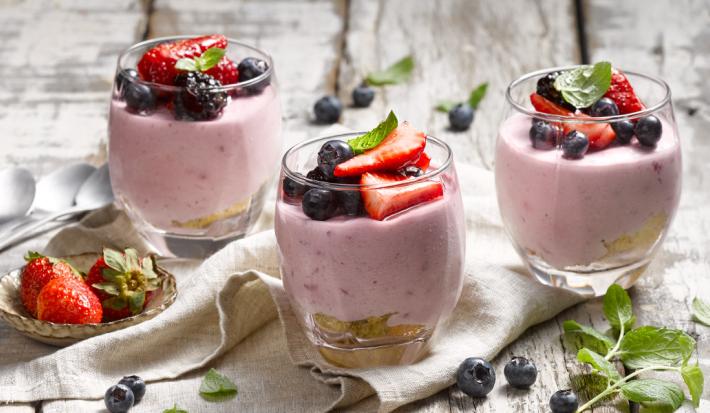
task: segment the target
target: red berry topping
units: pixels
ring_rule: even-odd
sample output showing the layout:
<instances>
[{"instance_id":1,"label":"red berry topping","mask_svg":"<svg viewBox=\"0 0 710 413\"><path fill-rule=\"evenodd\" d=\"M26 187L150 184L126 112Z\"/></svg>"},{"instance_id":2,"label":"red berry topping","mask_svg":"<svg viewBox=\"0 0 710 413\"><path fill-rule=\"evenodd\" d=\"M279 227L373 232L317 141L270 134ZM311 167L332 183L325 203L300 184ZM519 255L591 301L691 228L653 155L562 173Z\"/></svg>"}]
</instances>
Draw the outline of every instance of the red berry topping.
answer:
<instances>
[{"instance_id":1,"label":"red berry topping","mask_svg":"<svg viewBox=\"0 0 710 413\"><path fill-rule=\"evenodd\" d=\"M225 56L224 55L217 65L204 72L217 80L223 85L227 85L237 83L239 75L238 71L237 66L234 62Z\"/></svg>"},{"instance_id":2,"label":"red berry topping","mask_svg":"<svg viewBox=\"0 0 710 413\"><path fill-rule=\"evenodd\" d=\"M175 63L182 58L194 58L199 56L208 49L214 47L224 49L227 47L227 40L225 36L221 35L210 35L200 37L159 44L145 53L137 65L138 72L143 80L169 85L173 85L173 82L178 72L175 68Z\"/></svg>"},{"instance_id":3,"label":"red berry topping","mask_svg":"<svg viewBox=\"0 0 710 413\"><path fill-rule=\"evenodd\" d=\"M51 280L41 290L37 298L37 319L44 321L66 324L94 324L102 322L102 305L98 298L81 279L72 277L64 277Z\"/></svg>"},{"instance_id":4,"label":"red berry topping","mask_svg":"<svg viewBox=\"0 0 710 413\"><path fill-rule=\"evenodd\" d=\"M381 220L391 215L406 209L417 204L437 199L443 196L443 185L439 181L427 180L397 187L376 189L362 189L361 193L365 209L370 217L374 219ZM360 185L372 185L393 183L414 179L389 173L377 172L367 172L362 175Z\"/></svg>"},{"instance_id":5,"label":"red berry topping","mask_svg":"<svg viewBox=\"0 0 710 413\"><path fill-rule=\"evenodd\" d=\"M51 257L47 257L35 252L30 251L25 258L28 262L22 271L20 285L20 297L26 309L33 317L37 317L37 298L42 288L50 281L56 278L64 278L66 277L80 279L80 275L71 265L64 261Z\"/></svg>"},{"instance_id":6,"label":"red berry topping","mask_svg":"<svg viewBox=\"0 0 710 413\"><path fill-rule=\"evenodd\" d=\"M554 103L542 96L536 93L531 93L530 98L531 102L534 108L539 112L555 115L564 116L574 116L574 113Z\"/></svg>"},{"instance_id":7,"label":"red berry topping","mask_svg":"<svg viewBox=\"0 0 710 413\"><path fill-rule=\"evenodd\" d=\"M612 73L611 85L604 96L613 100L618 107L621 114L626 114L640 111L646 108L636 95L630 83L624 74L617 69L614 69Z\"/></svg>"},{"instance_id":8,"label":"red berry topping","mask_svg":"<svg viewBox=\"0 0 710 413\"><path fill-rule=\"evenodd\" d=\"M422 153L418 160L415 162L410 165L412 165L417 167L423 171L426 172L430 164L431 160L431 158L426 152L422 152Z\"/></svg>"}]
</instances>

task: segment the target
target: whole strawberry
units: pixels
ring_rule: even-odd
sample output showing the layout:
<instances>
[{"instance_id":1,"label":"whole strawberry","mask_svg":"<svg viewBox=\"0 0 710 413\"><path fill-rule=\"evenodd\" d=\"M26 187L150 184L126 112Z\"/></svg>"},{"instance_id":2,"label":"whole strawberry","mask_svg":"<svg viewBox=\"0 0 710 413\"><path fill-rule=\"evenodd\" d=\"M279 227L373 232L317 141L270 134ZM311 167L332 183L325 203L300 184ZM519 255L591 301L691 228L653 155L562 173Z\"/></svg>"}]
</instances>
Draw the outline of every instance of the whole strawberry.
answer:
<instances>
[{"instance_id":1,"label":"whole strawberry","mask_svg":"<svg viewBox=\"0 0 710 413\"><path fill-rule=\"evenodd\" d=\"M105 248L102 256L94 263L87 276L87 283L97 295L103 307L104 321L112 321L140 314L153 297L153 292L159 288L161 280L155 270L154 256L139 258L136 250L131 248L126 249L123 253L111 249Z\"/></svg>"},{"instance_id":2,"label":"whole strawberry","mask_svg":"<svg viewBox=\"0 0 710 413\"><path fill-rule=\"evenodd\" d=\"M102 322L102 308L101 303L96 295L81 279L72 277L61 277L49 281L42 289L37 298L37 319L44 321L65 324L93 324Z\"/></svg>"},{"instance_id":3,"label":"whole strawberry","mask_svg":"<svg viewBox=\"0 0 710 413\"><path fill-rule=\"evenodd\" d=\"M68 277L72 278L81 279L81 275L68 263L57 258L44 256L34 251L28 251L25 257L27 263L21 272L20 293L21 300L25 308L33 317L37 318L37 298L42 288L50 281L56 278Z\"/></svg>"}]
</instances>

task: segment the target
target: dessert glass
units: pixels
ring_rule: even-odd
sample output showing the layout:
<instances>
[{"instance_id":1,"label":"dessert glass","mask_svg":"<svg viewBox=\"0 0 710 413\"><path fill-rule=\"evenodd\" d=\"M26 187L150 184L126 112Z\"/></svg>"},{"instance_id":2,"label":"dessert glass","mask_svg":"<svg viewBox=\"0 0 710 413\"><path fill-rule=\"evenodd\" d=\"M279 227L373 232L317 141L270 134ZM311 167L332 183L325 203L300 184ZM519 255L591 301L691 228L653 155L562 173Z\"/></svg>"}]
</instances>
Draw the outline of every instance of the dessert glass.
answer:
<instances>
[{"instance_id":1,"label":"dessert glass","mask_svg":"<svg viewBox=\"0 0 710 413\"><path fill-rule=\"evenodd\" d=\"M156 102L154 108L138 111L130 108L121 96L119 74L128 69L134 69L144 53L159 43L185 39L190 35L149 40L130 47L120 55L110 108L109 127L109 163L112 186L119 206L126 211L139 232L164 256L205 257L248 232L262 210L265 195L277 169L281 151L281 112L272 58L267 53L229 38L225 55L236 62L250 56L267 61L269 68L265 73L247 81L210 89L210 93L227 93L227 105L216 119L195 121L181 117L175 104L177 96L185 89L181 87L158 84L137 79L130 80L151 89Z\"/></svg>"},{"instance_id":2,"label":"dessert glass","mask_svg":"<svg viewBox=\"0 0 710 413\"><path fill-rule=\"evenodd\" d=\"M283 157L280 182L287 178L306 186L334 191L337 197L359 196L359 191L387 188L392 191L428 180L439 180L443 185L443 197L417 205L379 221L366 216L337 216L325 221L312 220L305 215L298 200L290 198L280 189L276 206L275 229L280 253L283 284L293 308L307 336L329 363L350 368L413 363L425 356L439 328L453 310L461 293L465 247L465 231L462 202L450 148L443 141L427 136L426 152L432 157L431 167L425 175L400 183L370 186L330 183L307 179L302 175L316 165L316 154L323 143L332 139L349 140L360 133L309 140L293 147Z\"/></svg>"},{"instance_id":3,"label":"dessert glass","mask_svg":"<svg viewBox=\"0 0 710 413\"><path fill-rule=\"evenodd\" d=\"M579 118L541 113L531 107L528 98L538 79L547 73L570 68L549 69L527 74L511 83L506 92L508 106L496 143L495 176L499 208L507 231L517 251L533 276L542 283L575 291L584 295L603 295L610 284L617 283L627 289L641 276L664 239L678 206L681 190L681 151L668 84L657 78L624 70L637 95L648 105L645 110L629 114L584 120L584 123L613 123L627 119L633 121L652 114L662 121L662 136L654 148L643 147L635 138L627 146L615 142L607 148L588 152L582 159L565 159L559 145L548 150L534 149L530 141L529 132L533 119L541 119L554 124L572 127L581 123Z\"/></svg>"}]
</instances>

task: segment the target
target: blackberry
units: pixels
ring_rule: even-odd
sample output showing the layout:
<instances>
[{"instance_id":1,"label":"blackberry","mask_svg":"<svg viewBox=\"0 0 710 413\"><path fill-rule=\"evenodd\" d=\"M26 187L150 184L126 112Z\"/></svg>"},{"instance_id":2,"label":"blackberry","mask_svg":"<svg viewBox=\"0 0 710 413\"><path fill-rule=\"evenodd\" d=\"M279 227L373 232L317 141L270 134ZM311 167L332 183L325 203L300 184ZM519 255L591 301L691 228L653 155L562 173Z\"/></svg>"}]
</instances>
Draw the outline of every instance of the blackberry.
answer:
<instances>
[{"instance_id":1,"label":"blackberry","mask_svg":"<svg viewBox=\"0 0 710 413\"><path fill-rule=\"evenodd\" d=\"M552 72L539 79L537 83L537 94L542 96L554 103L572 112L574 112L576 108L572 105L564 100L561 94L554 86L555 79L563 72L557 70L556 72Z\"/></svg>"},{"instance_id":2,"label":"blackberry","mask_svg":"<svg viewBox=\"0 0 710 413\"><path fill-rule=\"evenodd\" d=\"M319 167L317 167L307 173L306 176L308 179L317 180L315 181L329 182L329 180L323 173Z\"/></svg>"},{"instance_id":3,"label":"blackberry","mask_svg":"<svg viewBox=\"0 0 710 413\"><path fill-rule=\"evenodd\" d=\"M213 77L207 74L199 72L188 72L178 75L175 79L175 85L182 87L175 102L176 117L179 119L190 120L209 120L217 118L222 112L228 101L228 95L225 91L215 90L223 85Z\"/></svg>"}]
</instances>

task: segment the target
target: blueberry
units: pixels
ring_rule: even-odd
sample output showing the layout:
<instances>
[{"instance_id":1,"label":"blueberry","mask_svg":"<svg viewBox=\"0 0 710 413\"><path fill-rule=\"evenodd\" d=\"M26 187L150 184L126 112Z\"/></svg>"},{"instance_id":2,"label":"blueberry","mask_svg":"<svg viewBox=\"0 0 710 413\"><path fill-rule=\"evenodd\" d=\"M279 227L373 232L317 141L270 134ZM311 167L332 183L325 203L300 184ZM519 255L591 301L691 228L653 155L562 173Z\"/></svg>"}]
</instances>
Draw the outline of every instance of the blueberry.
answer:
<instances>
[{"instance_id":1,"label":"blueberry","mask_svg":"<svg viewBox=\"0 0 710 413\"><path fill-rule=\"evenodd\" d=\"M495 371L491 364L481 358L472 357L464 360L458 368L456 376L458 387L466 394L472 397L485 397L493 388L495 383L496 377Z\"/></svg>"},{"instance_id":2,"label":"blueberry","mask_svg":"<svg viewBox=\"0 0 710 413\"><path fill-rule=\"evenodd\" d=\"M451 129L458 131L462 131L467 130L470 126L473 120L474 116L474 111L469 105L465 104L458 104L449 111L448 115Z\"/></svg>"},{"instance_id":3,"label":"blueberry","mask_svg":"<svg viewBox=\"0 0 710 413\"><path fill-rule=\"evenodd\" d=\"M306 186L298 182L287 176L283 180L282 184L282 188L285 194L290 197L299 197L304 194L307 189Z\"/></svg>"},{"instance_id":4,"label":"blueberry","mask_svg":"<svg viewBox=\"0 0 710 413\"><path fill-rule=\"evenodd\" d=\"M345 214L349 216L356 216L361 215L363 209L363 205L361 195L359 190L342 190L337 192L337 198Z\"/></svg>"},{"instance_id":5,"label":"blueberry","mask_svg":"<svg viewBox=\"0 0 710 413\"><path fill-rule=\"evenodd\" d=\"M589 141L585 133L573 130L572 129L563 139L562 144L563 156L568 159L578 159L582 158L589 148Z\"/></svg>"},{"instance_id":6,"label":"blueberry","mask_svg":"<svg viewBox=\"0 0 710 413\"><path fill-rule=\"evenodd\" d=\"M334 96L325 96L317 101L314 106L314 112L317 122L322 123L331 124L337 122L341 115L342 109L342 105L339 99Z\"/></svg>"},{"instance_id":7,"label":"blueberry","mask_svg":"<svg viewBox=\"0 0 710 413\"><path fill-rule=\"evenodd\" d=\"M550 399L550 407L553 413L573 413L577 410L578 406L578 399L575 393L568 389L564 390L560 390L554 393Z\"/></svg>"},{"instance_id":8,"label":"blueberry","mask_svg":"<svg viewBox=\"0 0 710 413\"><path fill-rule=\"evenodd\" d=\"M253 57L247 57L242 60L238 65L238 81L241 82L247 81L257 77L265 73L268 69L268 64L263 60Z\"/></svg>"},{"instance_id":9,"label":"blueberry","mask_svg":"<svg viewBox=\"0 0 710 413\"><path fill-rule=\"evenodd\" d=\"M600 117L615 116L619 114L619 110L617 105L613 100L609 98L603 97L596 102L592 105L590 110L591 116L596 117Z\"/></svg>"},{"instance_id":10,"label":"blueberry","mask_svg":"<svg viewBox=\"0 0 710 413\"><path fill-rule=\"evenodd\" d=\"M313 220L324 221L334 216L337 208L337 200L333 192L325 189L311 188L304 194L302 202L302 208L304 213Z\"/></svg>"},{"instance_id":11,"label":"blueberry","mask_svg":"<svg viewBox=\"0 0 710 413\"><path fill-rule=\"evenodd\" d=\"M148 86L133 81L129 81L124 83L124 89L122 93L124 99L125 99L127 107L138 113L147 111L155 107L156 99L152 89Z\"/></svg>"},{"instance_id":12,"label":"blueberry","mask_svg":"<svg viewBox=\"0 0 710 413\"><path fill-rule=\"evenodd\" d=\"M363 84L353 89L352 95L353 103L355 107L362 107L362 108L370 106L374 98L375 93L374 89L368 86Z\"/></svg>"},{"instance_id":13,"label":"blueberry","mask_svg":"<svg viewBox=\"0 0 710 413\"><path fill-rule=\"evenodd\" d=\"M402 175L404 175L410 177L418 177L424 174L424 171L420 168L414 165L409 165L404 168L400 171Z\"/></svg>"},{"instance_id":14,"label":"blueberry","mask_svg":"<svg viewBox=\"0 0 710 413\"><path fill-rule=\"evenodd\" d=\"M127 386L132 392L134 396L136 404L140 402L145 394L146 390L146 384L141 377L134 375L124 377L117 383Z\"/></svg>"},{"instance_id":15,"label":"blueberry","mask_svg":"<svg viewBox=\"0 0 710 413\"><path fill-rule=\"evenodd\" d=\"M506 379L510 385L516 388L525 389L530 387L536 381L537 371L535 364L531 361L523 357L519 357L515 356L505 365L504 372Z\"/></svg>"},{"instance_id":16,"label":"blueberry","mask_svg":"<svg viewBox=\"0 0 710 413\"><path fill-rule=\"evenodd\" d=\"M134 69L123 69L116 75L115 82L115 87L116 91L122 99L124 95L124 87L126 83L138 78L138 72Z\"/></svg>"},{"instance_id":17,"label":"blueberry","mask_svg":"<svg viewBox=\"0 0 710 413\"><path fill-rule=\"evenodd\" d=\"M352 149L347 142L339 140L330 140L323 144L318 153L318 166L324 176L330 179L334 178L334 170L337 165L350 159L354 156Z\"/></svg>"},{"instance_id":18,"label":"blueberry","mask_svg":"<svg viewBox=\"0 0 710 413\"><path fill-rule=\"evenodd\" d=\"M638 120L634 128L635 135L640 143L645 146L654 147L661 137L662 131L662 125L659 119L655 116L649 115Z\"/></svg>"},{"instance_id":19,"label":"blueberry","mask_svg":"<svg viewBox=\"0 0 710 413\"><path fill-rule=\"evenodd\" d=\"M611 126L614 131L616 135L616 139L621 145L629 144L634 134L634 123L629 120L622 120L615 122L611 123Z\"/></svg>"},{"instance_id":20,"label":"blueberry","mask_svg":"<svg viewBox=\"0 0 710 413\"><path fill-rule=\"evenodd\" d=\"M128 386L122 384L118 384L110 387L106 392L104 398L106 408L112 413L126 413L129 409L133 407L135 400L134 394Z\"/></svg>"},{"instance_id":21,"label":"blueberry","mask_svg":"<svg viewBox=\"0 0 710 413\"><path fill-rule=\"evenodd\" d=\"M539 149L551 149L555 147L559 138L562 133L560 128L545 121L540 119L533 119L531 128L529 134L530 139L534 148Z\"/></svg>"}]
</instances>

